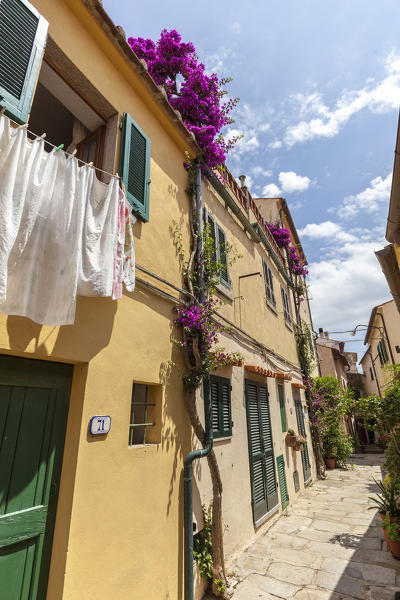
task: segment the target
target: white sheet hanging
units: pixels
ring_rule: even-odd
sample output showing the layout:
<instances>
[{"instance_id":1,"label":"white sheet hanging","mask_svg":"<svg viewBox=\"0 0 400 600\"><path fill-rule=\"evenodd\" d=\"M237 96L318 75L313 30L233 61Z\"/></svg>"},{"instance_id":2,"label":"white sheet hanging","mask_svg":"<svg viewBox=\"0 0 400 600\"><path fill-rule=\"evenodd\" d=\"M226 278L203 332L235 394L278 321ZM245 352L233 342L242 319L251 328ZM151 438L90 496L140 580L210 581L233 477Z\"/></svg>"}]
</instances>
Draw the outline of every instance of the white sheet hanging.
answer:
<instances>
[{"instance_id":1,"label":"white sheet hanging","mask_svg":"<svg viewBox=\"0 0 400 600\"><path fill-rule=\"evenodd\" d=\"M94 169L86 166L79 167L76 158L66 158L63 152L45 153L43 140L28 142L25 129L12 129L7 118L1 115L0 122L0 313L26 316L39 323L50 325L66 325L74 322L78 283L80 295L112 296L113 284L113 264L117 241L119 187L116 177L107 185L97 180Z\"/></svg>"}]
</instances>

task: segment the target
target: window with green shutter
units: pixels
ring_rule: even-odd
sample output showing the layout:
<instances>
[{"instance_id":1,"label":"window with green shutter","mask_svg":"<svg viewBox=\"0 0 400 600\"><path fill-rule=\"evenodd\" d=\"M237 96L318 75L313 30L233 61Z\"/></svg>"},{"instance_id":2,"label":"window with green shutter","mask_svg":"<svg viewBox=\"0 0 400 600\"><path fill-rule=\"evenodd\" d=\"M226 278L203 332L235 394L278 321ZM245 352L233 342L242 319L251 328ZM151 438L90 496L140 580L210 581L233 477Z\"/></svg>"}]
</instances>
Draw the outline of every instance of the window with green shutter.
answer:
<instances>
[{"instance_id":1,"label":"window with green shutter","mask_svg":"<svg viewBox=\"0 0 400 600\"><path fill-rule=\"evenodd\" d=\"M6 106L6 113L17 122L25 123L28 119L46 42L48 23L27 0L0 0L0 106Z\"/></svg>"},{"instance_id":2,"label":"window with green shutter","mask_svg":"<svg viewBox=\"0 0 400 600\"><path fill-rule=\"evenodd\" d=\"M149 198L150 176L150 140L132 119L131 116L125 113L121 126L122 130L120 172L124 184L126 189L127 198L133 209L134 214L141 220L147 222L149 221Z\"/></svg>"},{"instance_id":3,"label":"window with green shutter","mask_svg":"<svg viewBox=\"0 0 400 600\"><path fill-rule=\"evenodd\" d=\"M282 432L286 432L287 428L286 419L285 406L284 389L284 385L279 383L277 387L278 387L278 395L280 407L281 424L282 428Z\"/></svg>"},{"instance_id":4,"label":"window with green shutter","mask_svg":"<svg viewBox=\"0 0 400 600\"><path fill-rule=\"evenodd\" d=\"M221 264L220 283L226 287L230 288L231 282L229 277L228 264L228 259L226 250L227 246L226 235L222 228L218 225L209 213L205 210L205 221L208 226L211 237L213 241L214 256L213 257L215 262L219 262Z\"/></svg>"},{"instance_id":5,"label":"window with green shutter","mask_svg":"<svg viewBox=\"0 0 400 600\"><path fill-rule=\"evenodd\" d=\"M212 412L213 437L217 438L232 436L231 400L231 384L230 379L218 376L211 375L210 380Z\"/></svg>"},{"instance_id":6,"label":"window with green shutter","mask_svg":"<svg viewBox=\"0 0 400 600\"><path fill-rule=\"evenodd\" d=\"M378 353L381 365L387 364L389 360L386 348L385 342L383 339L379 341L377 348Z\"/></svg>"},{"instance_id":7,"label":"window with green shutter","mask_svg":"<svg viewBox=\"0 0 400 600\"><path fill-rule=\"evenodd\" d=\"M272 272L269 266L264 262L263 263L264 276L266 293L267 302L273 305L274 309L276 306L276 301L274 293L273 283Z\"/></svg>"},{"instance_id":8,"label":"window with green shutter","mask_svg":"<svg viewBox=\"0 0 400 600\"><path fill-rule=\"evenodd\" d=\"M291 326L291 320L292 322L291 313L289 299L287 291L282 286L281 288L281 292L283 308L284 318L286 323L290 326Z\"/></svg>"},{"instance_id":9,"label":"window with green shutter","mask_svg":"<svg viewBox=\"0 0 400 600\"><path fill-rule=\"evenodd\" d=\"M288 505L289 503L289 496L287 486L285 470L285 464L283 454L276 458L277 463L277 467L279 483L282 509L284 510Z\"/></svg>"},{"instance_id":10,"label":"window with green shutter","mask_svg":"<svg viewBox=\"0 0 400 600\"><path fill-rule=\"evenodd\" d=\"M260 383L246 379L245 385L248 434L250 476L252 497L253 517L255 524L259 523L264 516L274 510L279 501L278 496L274 460L273 444L268 392L267 387Z\"/></svg>"}]
</instances>

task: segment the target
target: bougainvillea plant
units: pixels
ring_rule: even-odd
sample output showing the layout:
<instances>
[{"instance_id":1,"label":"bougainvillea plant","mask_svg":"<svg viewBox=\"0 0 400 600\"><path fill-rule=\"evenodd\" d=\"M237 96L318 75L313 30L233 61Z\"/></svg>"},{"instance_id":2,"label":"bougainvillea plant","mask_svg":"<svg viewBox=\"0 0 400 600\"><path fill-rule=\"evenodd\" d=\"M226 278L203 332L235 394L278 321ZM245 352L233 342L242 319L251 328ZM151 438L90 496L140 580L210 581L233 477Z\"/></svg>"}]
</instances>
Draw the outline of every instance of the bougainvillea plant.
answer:
<instances>
[{"instance_id":1,"label":"bougainvillea plant","mask_svg":"<svg viewBox=\"0 0 400 600\"><path fill-rule=\"evenodd\" d=\"M296 275L305 276L308 274L308 270L302 263L302 261L295 249L291 244L290 231L286 228L275 224L267 223L267 226L279 247L287 249L289 266L290 271Z\"/></svg>"},{"instance_id":2,"label":"bougainvillea plant","mask_svg":"<svg viewBox=\"0 0 400 600\"><path fill-rule=\"evenodd\" d=\"M150 39L128 37L128 43L139 58L145 60L149 72L156 84L164 87L170 104L181 113L185 126L194 134L199 145L203 152L204 158L209 167L214 168L225 163L226 155L238 138L225 141L221 133L222 129L233 122L229 114L238 102L239 98L221 101L226 94L225 86L231 79L220 79L216 73L206 74L205 64L200 63L193 44L183 42L180 34L175 30L169 30L164 29L161 33L160 39L156 42Z\"/></svg>"}]
</instances>

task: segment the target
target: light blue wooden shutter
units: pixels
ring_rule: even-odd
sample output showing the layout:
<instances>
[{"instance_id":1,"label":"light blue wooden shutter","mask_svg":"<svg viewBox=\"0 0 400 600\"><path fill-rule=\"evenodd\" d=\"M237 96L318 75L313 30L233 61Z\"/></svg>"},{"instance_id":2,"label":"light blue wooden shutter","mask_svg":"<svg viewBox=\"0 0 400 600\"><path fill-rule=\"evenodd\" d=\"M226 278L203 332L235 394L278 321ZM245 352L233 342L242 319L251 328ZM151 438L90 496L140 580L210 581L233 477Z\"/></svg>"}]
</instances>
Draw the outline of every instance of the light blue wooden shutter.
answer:
<instances>
[{"instance_id":1,"label":"light blue wooden shutter","mask_svg":"<svg viewBox=\"0 0 400 600\"><path fill-rule=\"evenodd\" d=\"M150 175L150 156L151 151L150 140L131 118L131 116L125 113L122 124L121 156L120 165L121 176L126 188L127 198L133 209L134 214L141 220L147 222L149 221L149 197Z\"/></svg>"},{"instance_id":2,"label":"light blue wooden shutter","mask_svg":"<svg viewBox=\"0 0 400 600\"><path fill-rule=\"evenodd\" d=\"M27 0L0 0L0 105L7 107L6 114L19 123L25 123L28 119L46 42L48 23Z\"/></svg>"}]
</instances>

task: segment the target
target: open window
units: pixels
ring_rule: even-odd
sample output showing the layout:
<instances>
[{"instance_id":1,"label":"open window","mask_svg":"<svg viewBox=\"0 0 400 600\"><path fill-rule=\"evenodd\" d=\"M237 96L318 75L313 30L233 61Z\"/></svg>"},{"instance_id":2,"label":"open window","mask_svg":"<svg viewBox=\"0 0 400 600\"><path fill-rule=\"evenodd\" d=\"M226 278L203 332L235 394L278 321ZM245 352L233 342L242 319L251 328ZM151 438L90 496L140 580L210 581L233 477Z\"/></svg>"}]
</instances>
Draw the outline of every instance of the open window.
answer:
<instances>
[{"instance_id":1,"label":"open window","mask_svg":"<svg viewBox=\"0 0 400 600\"><path fill-rule=\"evenodd\" d=\"M103 168L103 162L105 135L105 121L47 62L43 62L38 79L37 88L33 99L29 122L29 129L36 135L46 134L47 150L51 149L50 144L57 146L62 145L65 152L72 153L75 149L77 158L87 163L91 163L98 168Z\"/></svg>"}]
</instances>

